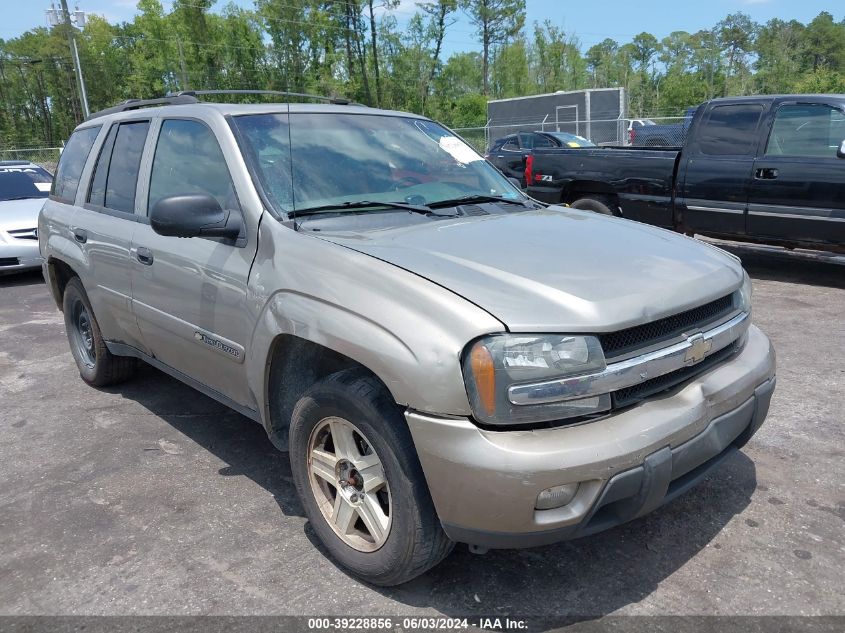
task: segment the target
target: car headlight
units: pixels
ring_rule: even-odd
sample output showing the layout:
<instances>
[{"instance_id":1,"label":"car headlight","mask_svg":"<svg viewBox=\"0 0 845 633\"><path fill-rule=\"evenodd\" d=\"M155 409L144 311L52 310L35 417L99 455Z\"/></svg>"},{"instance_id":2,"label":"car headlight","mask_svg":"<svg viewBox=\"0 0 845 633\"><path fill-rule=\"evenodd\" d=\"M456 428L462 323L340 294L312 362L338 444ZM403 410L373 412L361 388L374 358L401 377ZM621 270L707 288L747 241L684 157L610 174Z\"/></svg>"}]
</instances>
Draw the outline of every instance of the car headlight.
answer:
<instances>
[{"instance_id":1,"label":"car headlight","mask_svg":"<svg viewBox=\"0 0 845 633\"><path fill-rule=\"evenodd\" d=\"M498 334L485 337L470 345L464 354L463 367L464 380L474 415L480 422L493 425L504 425L538 423L593 414L610 409L610 395L606 394L574 400L543 402L535 404L515 404L508 398L508 388L514 385L543 381L601 371L607 366L600 343L595 336L512 334Z\"/></svg>"},{"instance_id":2,"label":"car headlight","mask_svg":"<svg viewBox=\"0 0 845 633\"><path fill-rule=\"evenodd\" d=\"M751 312L752 302L752 282L748 274L743 269L743 284L737 292L737 308L745 312Z\"/></svg>"}]
</instances>

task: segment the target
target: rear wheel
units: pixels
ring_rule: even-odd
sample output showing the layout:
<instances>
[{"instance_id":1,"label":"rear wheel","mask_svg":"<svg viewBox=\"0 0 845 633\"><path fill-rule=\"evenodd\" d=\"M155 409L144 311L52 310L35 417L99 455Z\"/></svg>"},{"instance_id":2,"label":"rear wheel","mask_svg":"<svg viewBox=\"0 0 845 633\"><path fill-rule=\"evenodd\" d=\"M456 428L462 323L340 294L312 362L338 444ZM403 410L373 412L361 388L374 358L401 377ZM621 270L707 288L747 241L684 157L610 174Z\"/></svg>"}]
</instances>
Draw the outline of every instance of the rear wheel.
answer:
<instances>
[{"instance_id":1,"label":"rear wheel","mask_svg":"<svg viewBox=\"0 0 845 633\"><path fill-rule=\"evenodd\" d=\"M373 377L359 370L346 370L324 378L307 391L294 408L290 428L290 457L294 482L312 528L334 558L353 573L374 584L388 586L403 583L421 574L441 561L454 546L440 527L407 426L400 410L380 383Z\"/></svg>"},{"instance_id":2,"label":"rear wheel","mask_svg":"<svg viewBox=\"0 0 845 633\"><path fill-rule=\"evenodd\" d=\"M112 355L107 348L101 334L100 329L83 286L77 276L68 281L63 293L63 307L65 326L71 351L83 380L92 386L101 387L125 381L132 376L136 367L136 359Z\"/></svg>"},{"instance_id":3,"label":"rear wheel","mask_svg":"<svg viewBox=\"0 0 845 633\"><path fill-rule=\"evenodd\" d=\"M613 216L614 215L620 215L616 201L611 196L595 195L591 195L593 196L580 198L570 203L570 207L578 209L592 211L600 214Z\"/></svg>"}]
</instances>

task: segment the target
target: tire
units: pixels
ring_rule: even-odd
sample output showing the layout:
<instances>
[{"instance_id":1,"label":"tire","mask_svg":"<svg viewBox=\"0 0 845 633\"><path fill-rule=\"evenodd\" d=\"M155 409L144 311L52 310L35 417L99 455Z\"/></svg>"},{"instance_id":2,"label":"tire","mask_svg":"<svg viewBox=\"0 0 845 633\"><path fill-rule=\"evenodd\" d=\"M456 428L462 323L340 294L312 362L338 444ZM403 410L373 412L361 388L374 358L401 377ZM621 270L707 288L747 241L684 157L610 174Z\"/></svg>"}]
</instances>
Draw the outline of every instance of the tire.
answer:
<instances>
[{"instance_id":1,"label":"tire","mask_svg":"<svg viewBox=\"0 0 845 633\"><path fill-rule=\"evenodd\" d=\"M362 370L353 369L339 372L322 379L307 391L294 408L289 431L290 457L294 483L312 528L334 559L353 574L374 585L391 586L409 581L442 561L455 546L441 529L412 440L401 410L378 380ZM366 492L367 496L354 499L357 491ZM375 530L367 526L377 524L376 517L381 521Z\"/></svg>"},{"instance_id":2,"label":"tire","mask_svg":"<svg viewBox=\"0 0 845 633\"><path fill-rule=\"evenodd\" d=\"M68 282L63 293L63 307L65 326L71 352L78 367L81 378L90 385L97 387L103 387L125 381L133 375L137 365L136 358L116 356L110 353L106 346L86 293L78 277L73 277Z\"/></svg>"},{"instance_id":3,"label":"tire","mask_svg":"<svg viewBox=\"0 0 845 633\"><path fill-rule=\"evenodd\" d=\"M595 195L581 198L570 203L570 207L578 209L590 211L604 215L615 216L621 215L618 210L618 205L610 196Z\"/></svg>"}]
</instances>

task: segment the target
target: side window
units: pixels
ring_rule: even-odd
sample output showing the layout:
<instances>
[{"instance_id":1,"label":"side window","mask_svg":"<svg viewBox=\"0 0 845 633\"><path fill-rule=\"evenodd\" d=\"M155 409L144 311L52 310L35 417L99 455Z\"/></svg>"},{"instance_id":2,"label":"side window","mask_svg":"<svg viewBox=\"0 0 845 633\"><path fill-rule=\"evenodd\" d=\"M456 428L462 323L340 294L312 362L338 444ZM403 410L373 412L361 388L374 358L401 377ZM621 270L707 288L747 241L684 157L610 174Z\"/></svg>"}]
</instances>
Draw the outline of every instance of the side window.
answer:
<instances>
[{"instance_id":1,"label":"side window","mask_svg":"<svg viewBox=\"0 0 845 633\"><path fill-rule=\"evenodd\" d=\"M828 106L807 104L808 105L786 105L778 108L766 148L766 155L780 155L806 157L835 157L837 149L845 137L845 115L840 111Z\"/></svg>"},{"instance_id":2,"label":"side window","mask_svg":"<svg viewBox=\"0 0 845 633\"><path fill-rule=\"evenodd\" d=\"M234 186L221 149L212 131L203 123L191 120L170 119L163 122L154 156L149 190L148 211L162 198L178 195L203 193L215 197L224 209L240 209L235 193Z\"/></svg>"},{"instance_id":3,"label":"side window","mask_svg":"<svg viewBox=\"0 0 845 633\"><path fill-rule=\"evenodd\" d=\"M504 144L502 149L512 151L519 151L519 146L517 142L516 137L507 137Z\"/></svg>"},{"instance_id":4,"label":"side window","mask_svg":"<svg viewBox=\"0 0 845 633\"><path fill-rule=\"evenodd\" d=\"M706 121L698 133L700 152L707 155L750 156L754 151L758 125L763 111L762 105L756 104L738 104L713 107Z\"/></svg>"},{"instance_id":5,"label":"side window","mask_svg":"<svg viewBox=\"0 0 845 633\"><path fill-rule=\"evenodd\" d=\"M534 134L528 133L519 133L519 143L521 148L526 149L532 149L534 146Z\"/></svg>"},{"instance_id":6,"label":"side window","mask_svg":"<svg viewBox=\"0 0 845 633\"><path fill-rule=\"evenodd\" d=\"M94 170L88 196L88 202L94 205L104 207L109 163L111 158L118 126L114 125L110 130L101 148Z\"/></svg>"},{"instance_id":7,"label":"side window","mask_svg":"<svg viewBox=\"0 0 845 633\"><path fill-rule=\"evenodd\" d=\"M112 126L100 152L95 167L88 199L89 203L110 209L127 213L134 213L137 178L144 146L150 125L148 121L119 123Z\"/></svg>"},{"instance_id":8,"label":"side window","mask_svg":"<svg viewBox=\"0 0 845 633\"><path fill-rule=\"evenodd\" d=\"M77 130L72 134L62 153L54 180L51 194L64 202L73 203L79 186L80 176L101 126L96 126Z\"/></svg>"},{"instance_id":9,"label":"side window","mask_svg":"<svg viewBox=\"0 0 845 633\"><path fill-rule=\"evenodd\" d=\"M540 135L537 134L533 135L534 140L533 145L534 148L546 148L557 147L547 137Z\"/></svg>"}]
</instances>

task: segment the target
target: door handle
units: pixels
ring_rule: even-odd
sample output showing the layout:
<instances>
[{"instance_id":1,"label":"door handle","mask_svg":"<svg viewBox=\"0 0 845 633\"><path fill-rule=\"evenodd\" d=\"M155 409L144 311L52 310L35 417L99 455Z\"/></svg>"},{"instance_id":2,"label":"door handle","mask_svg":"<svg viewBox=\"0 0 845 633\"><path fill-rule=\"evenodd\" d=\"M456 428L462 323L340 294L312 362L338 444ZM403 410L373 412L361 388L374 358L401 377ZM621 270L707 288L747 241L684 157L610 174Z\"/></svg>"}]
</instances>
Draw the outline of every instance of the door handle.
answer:
<instances>
[{"instance_id":1,"label":"door handle","mask_svg":"<svg viewBox=\"0 0 845 633\"><path fill-rule=\"evenodd\" d=\"M775 168L757 168L754 175L755 179L776 179L778 176L778 170Z\"/></svg>"},{"instance_id":2,"label":"door handle","mask_svg":"<svg viewBox=\"0 0 845 633\"><path fill-rule=\"evenodd\" d=\"M88 236L87 231L83 229L79 228L74 228L72 231L75 240L79 243L83 244L87 242Z\"/></svg>"},{"instance_id":3,"label":"door handle","mask_svg":"<svg viewBox=\"0 0 845 633\"><path fill-rule=\"evenodd\" d=\"M143 247L139 247L136 252L136 256L138 261L143 264L148 266L152 265L154 260L152 251L150 249Z\"/></svg>"}]
</instances>

